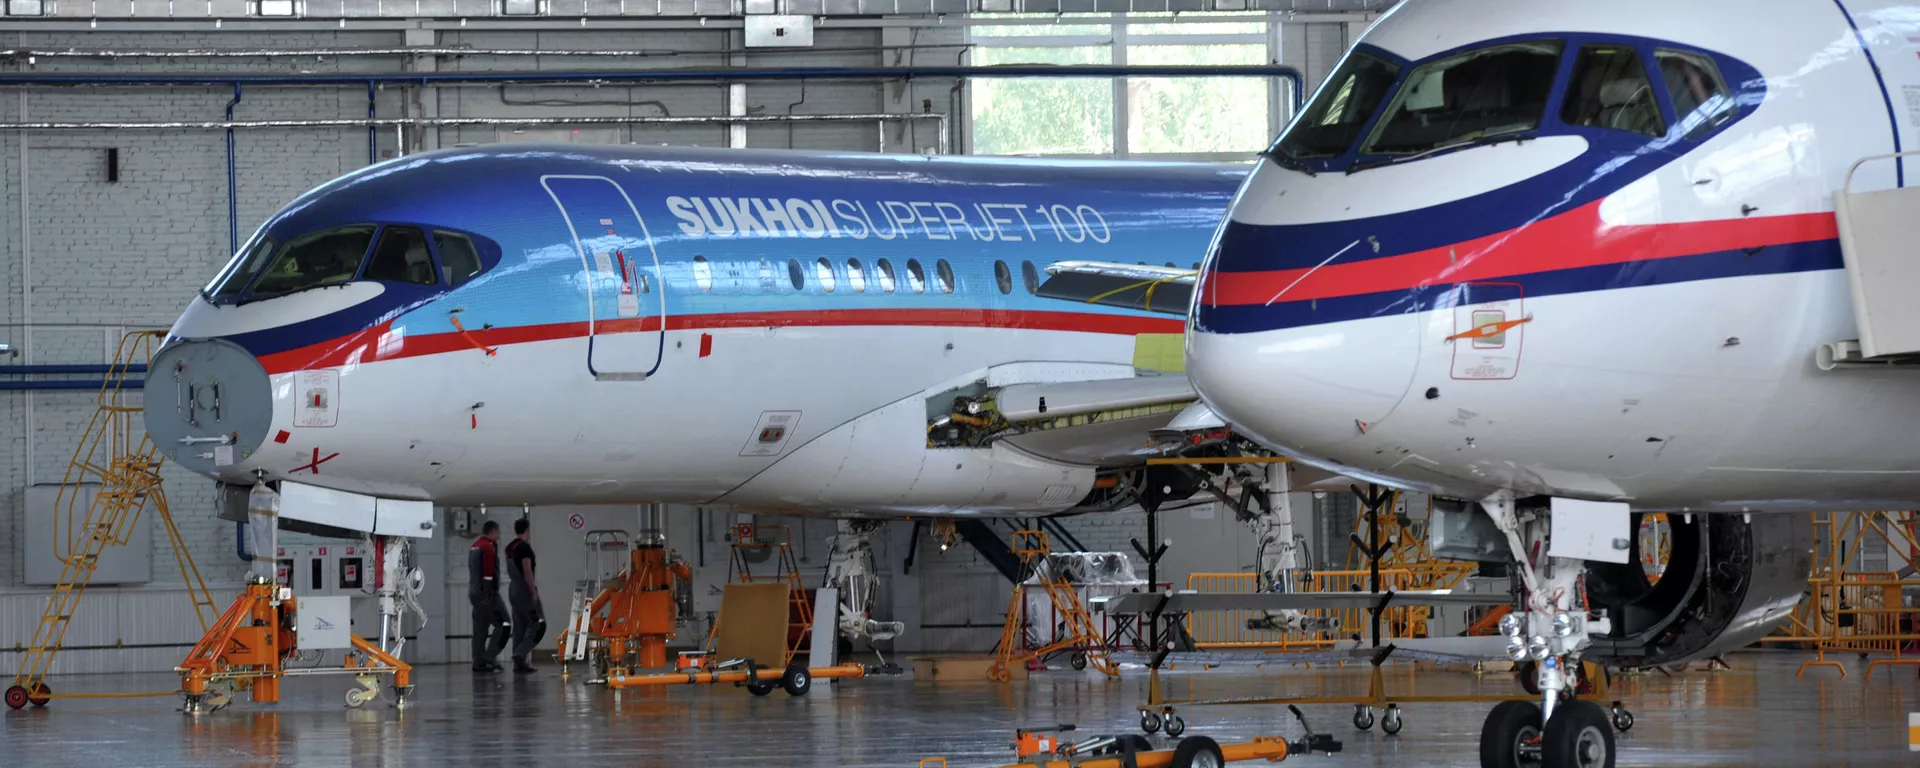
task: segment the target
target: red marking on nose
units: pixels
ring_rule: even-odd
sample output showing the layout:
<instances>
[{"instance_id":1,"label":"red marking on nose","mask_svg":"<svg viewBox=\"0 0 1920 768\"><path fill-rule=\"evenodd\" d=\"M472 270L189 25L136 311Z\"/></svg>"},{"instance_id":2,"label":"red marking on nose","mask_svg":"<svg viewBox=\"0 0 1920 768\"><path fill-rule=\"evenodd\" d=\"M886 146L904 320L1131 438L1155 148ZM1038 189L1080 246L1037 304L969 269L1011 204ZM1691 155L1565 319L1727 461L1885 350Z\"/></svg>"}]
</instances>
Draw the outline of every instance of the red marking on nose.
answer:
<instances>
[{"instance_id":1,"label":"red marking on nose","mask_svg":"<svg viewBox=\"0 0 1920 768\"><path fill-rule=\"evenodd\" d=\"M470 414L471 424L470 429L477 429L477 414Z\"/></svg>"},{"instance_id":2,"label":"red marking on nose","mask_svg":"<svg viewBox=\"0 0 1920 768\"><path fill-rule=\"evenodd\" d=\"M329 454L324 457L321 456L318 448L312 449L312 459L309 464L303 465L290 470L289 474L305 470L309 471L315 475L319 475L318 469L319 465L335 458L340 454L337 452Z\"/></svg>"},{"instance_id":3,"label":"red marking on nose","mask_svg":"<svg viewBox=\"0 0 1920 768\"><path fill-rule=\"evenodd\" d=\"M698 356L703 358L711 355L712 349L713 335L706 333L702 333L700 339L700 344Z\"/></svg>"},{"instance_id":4,"label":"red marking on nose","mask_svg":"<svg viewBox=\"0 0 1920 768\"><path fill-rule=\"evenodd\" d=\"M291 436L289 431L285 430L279 430L273 439L277 443L284 444L288 442Z\"/></svg>"}]
</instances>

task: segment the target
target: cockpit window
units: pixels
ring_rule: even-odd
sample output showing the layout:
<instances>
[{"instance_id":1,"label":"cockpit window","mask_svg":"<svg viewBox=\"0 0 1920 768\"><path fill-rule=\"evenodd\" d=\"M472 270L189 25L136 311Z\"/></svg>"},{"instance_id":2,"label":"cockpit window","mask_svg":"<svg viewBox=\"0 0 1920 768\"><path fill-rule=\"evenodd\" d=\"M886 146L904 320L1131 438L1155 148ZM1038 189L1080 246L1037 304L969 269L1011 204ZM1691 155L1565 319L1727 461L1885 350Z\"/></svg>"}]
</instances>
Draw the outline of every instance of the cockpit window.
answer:
<instances>
[{"instance_id":1,"label":"cockpit window","mask_svg":"<svg viewBox=\"0 0 1920 768\"><path fill-rule=\"evenodd\" d=\"M1655 57L1681 126L1689 138L1696 138L1702 133L1725 122L1732 115L1735 104L1723 77L1713 60L1700 54L1662 49L1655 51Z\"/></svg>"},{"instance_id":2,"label":"cockpit window","mask_svg":"<svg viewBox=\"0 0 1920 768\"><path fill-rule=\"evenodd\" d=\"M208 290L209 298L216 300L237 298L275 250L276 243L272 239L263 237L244 256L235 258L227 269Z\"/></svg>"},{"instance_id":3,"label":"cockpit window","mask_svg":"<svg viewBox=\"0 0 1920 768\"><path fill-rule=\"evenodd\" d=\"M1582 48L1560 116L1567 125L1613 129L1652 136L1665 135L1665 126L1653 89L1639 54L1632 48L1614 45L1595 45Z\"/></svg>"},{"instance_id":4,"label":"cockpit window","mask_svg":"<svg viewBox=\"0 0 1920 768\"><path fill-rule=\"evenodd\" d=\"M1352 146L1366 123L1389 91L1399 72L1397 65L1362 52L1351 53L1322 87L1303 113L1289 128L1276 144L1275 151L1295 158L1328 157L1342 154Z\"/></svg>"},{"instance_id":5,"label":"cockpit window","mask_svg":"<svg viewBox=\"0 0 1920 768\"><path fill-rule=\"evenodd\" d=\"M423 231L412 227L388 226L383 230L377 247L368 262L362 279L428 285L437 284L434 266Z\"/></svg>"},{"instance_id":6,"label":"cockpit window","mask_svg":"<svg viewBox=\"0 0 1920 768\"><path fill-rule=\"evenodd\" d=\"M372 240L375 227L371 225L357 225L319 232L291 241L253 285L249 291L249 295L260 296L273 295L342 283L352 279L357 272Z\"/></svg>"},{"instance_id":7,"label":"cockpit window","mask_svg":"<svg viewBox=\"0 0 1920 768\"><path fill-rule=\"evenodd\" d=\"M442 274L442 281L449 285L458 286L482 272L483 265L470 239L464 235L443 231L434 231L434 243L439 256Z\"/></svg>"},{"instance_id":8,"label":"cockpit window","mask_svg":"<svg viewBox=\"0 0 1920 768\"><path fill-rule=\"evenodd\" d=\"M1361 151L1365 154L1416 154L1538 129L1553 85L1562 45L1557 40L1497 45L1441 59L1420 66L1408 76Z\"/></svg>"}]
</instances>

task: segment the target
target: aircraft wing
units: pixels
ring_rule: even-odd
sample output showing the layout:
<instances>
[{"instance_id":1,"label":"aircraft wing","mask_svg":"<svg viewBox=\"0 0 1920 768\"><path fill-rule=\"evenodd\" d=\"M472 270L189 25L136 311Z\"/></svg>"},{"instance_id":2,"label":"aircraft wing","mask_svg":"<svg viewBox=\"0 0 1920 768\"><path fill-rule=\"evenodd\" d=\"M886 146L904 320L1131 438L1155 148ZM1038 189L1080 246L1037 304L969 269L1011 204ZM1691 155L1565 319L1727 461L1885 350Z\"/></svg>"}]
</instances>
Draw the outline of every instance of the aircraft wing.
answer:
<instances>
[{"instance_id":1,"label":"aircraft wing","mask_svg":"<svg viewBox=\"0 0 1920 768\"><path fill-rule=\"evenodd\" d=\"M991 396L994 420L1005 426L997 439L1031 454L1058 461L1107 467L1137 464L1159 453L1152 436L1197 403L1198 397L1184 374L1143 372L1130 378L1010 384L995 390Z\"/></svg>"},{"instance_id":2,"label":"aircraft wing","mask_svg":"<svg viewBox=\"0 0 1920 768\"><path fill-rule=\"evenodd\" d=\"M1085 261L1066 261L1050 264L1045 268L1049 276L1037 290L1038 296L1183 316L1187 314L1198 273L1191 269Z\"/></svg>"}]
</instances>

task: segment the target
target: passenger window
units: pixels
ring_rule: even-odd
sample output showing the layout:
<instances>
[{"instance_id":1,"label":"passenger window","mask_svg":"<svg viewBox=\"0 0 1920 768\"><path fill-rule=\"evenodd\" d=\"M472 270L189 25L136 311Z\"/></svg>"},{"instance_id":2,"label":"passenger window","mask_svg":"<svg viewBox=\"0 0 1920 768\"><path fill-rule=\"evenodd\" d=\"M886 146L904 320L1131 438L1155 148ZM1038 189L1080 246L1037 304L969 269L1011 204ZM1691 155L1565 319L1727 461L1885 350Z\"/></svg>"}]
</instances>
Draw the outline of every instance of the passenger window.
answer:
<instances>
[{"instance_id":1,"label":"passenger window","mask_svg":"<svg viewBox=\"0 0 1920 768\"><path fill-rule=\"evenodd\" d=\"M883 258L876 261L876 276L882 291L886 293L893 293L896 289L896 277L894 269L889 260Z\"/></svg>"},{"instance_id":2,"label":"passenger window","mask_svg":"<svg viewBox=\"0 0 1920 768\"><path fill-rule=\"evenodd\" d=\"M1022 265L1022 277L1027 291L1031 294L1037 294L1041 281L1036 266L1030 261L1025 261Z\"/></svg>"},{"instance_id":3,"label":"passenger window","mask_svg":"<svg viewBox=\"0 0 1920 768\"><path fill-rule=\"evenodd\" d=\"M790 259L788 263L788 274L791 285L794 291L801 291L805 289L804 272L800 263L795 259Z\"/></svg>"},{"instance_id":4,"label":"passenger window","mask_svg":"<svg viewBox=\"0 0 1920 768\"><path fill-rule=\"evenodd\" d=\"M441 267L442 282L456 287L482 272L483 266L469 237L455 233L443 231L435 231L433 236Z\"/></svg>"},{"instance_id":5,"label":"passenger window","mask_svg":"<svg viewBox=\"0 0 1920 768\"><path fill-rule=\"evenodd\" d=\"M263 238L242 257L236 257L226 272L209 289L210 298L217 299L234 297L241 293L273 253L276 244L269 238Z\"/></svg>"},{"instance_id":6,"label":"passenger window","mask_svg":"<svg viewBox=\"0 0 1920 768\"><path fill-rule=\"evenodd\" d=\"M1538 129L1552 88L1562 46L1557 40L1496 45L1430 62L1410 73L1361 152L1371 154L1416 154Z\"/></svg>"},{"instance_id":7,"label":"passenger window","mask_svg":"<svg viewBox=\"0 0 1920 768\"><path fill-rule=\"evenodd\" d=\"M994 264L994 272L997 287L1002 294L1010 294L1013 286L1011 270L1005 262L996 260Z\"/></svg>"},{"instance_id":8,"label":"passenger window","mask_svg":"<svg viewBox=\"0 0 1920 768\"><path fill-rule=\"evenodd\" d=\"M417 228L388 226L382 231L379 243L364 272L362 279L428 285L436 284L435 271L424 233Z\"/></svg>"},{"instance_id":9,"label":"passenger window","mask_svg":"<svg viewBox=\"0 0 1920 768\"><path fill-rule=\"evenodd\" d=\"M1665 135L1665 125L1642 61L1634 49L1622 46L1598 45L1582 48L1560 117L1568 125L1611 129L1652 136Z\"/></svg>"},{"instance_id":10,"label":"passenger window","mask_svg":"<svg viewBox=\"0 0 1920 768\"><path fill-rule=\"evenodd\" d=\"M693 271L695 286L702 292L710 292L713 286L713 273L711 265L704 256L695 256L693 262Z\"/></svg>"},{"instance_id":11,"label":"passenger window","mask_svg":"<svg viewBox=\"0 0 1920 768\"><path fill-rule=\"evenodd\" d=\"M371 225L359 225L316 233L291 241L253 285L248 294L259 296L283 294L301 290L347 282L357 273L372 241L375 227Z\"/></svg>"},{"instance_id":12,"label":"passenger window","mask_svg":"<svg viewBox=\"0 0 1920 768\"><path fill-rule=\"evenodd\" d=\"M1705 55L1662 49L1654 53L1681 127L1688 139L1694 139L1731 118L1735 104L1717 65Z\"/></svg>"},{"instance_id":13,"label":"passenger window","mask_svg":"<svg viewBox=\"0 0 1920 768\"><path fill-rule=\"evenodd\" d=\"M942 293L952 293L955 289L955 275L947 260L941 259L936 262L938 286Z\"/></svg>"},{"instance_id":14,"label":"passenger window","mask_svg":"<svg viewBox=\"0 0 1920 768\"><path fill-rule=\"evenodd\" d=\"M858 293L863 293L866 286L864 271L858 259L851 259L847 261L848 270L849 286L852 291Z\"/></svg>"},{"instance_id":15,"label":"passenger window","mask_svg":"<svg viewBox=\"0 0 1920 768\"><path fill-rule=\"evenodd\" d=\"M926 289L926 276L920 263L916 259L911 259L907 262L908 284L913 293L923 293Z\"/></svg>"},{"instance_id":16,"label":"passenger window","mask_svg":"<svg viewBox=\"0 0 1920 768\"><path fill-rule=\"evenodd\" d=\"M831 262L824 257L819 259L816 264L816 279L826 293L833 293L837 284Z\"/></svg>"}]
</instances>

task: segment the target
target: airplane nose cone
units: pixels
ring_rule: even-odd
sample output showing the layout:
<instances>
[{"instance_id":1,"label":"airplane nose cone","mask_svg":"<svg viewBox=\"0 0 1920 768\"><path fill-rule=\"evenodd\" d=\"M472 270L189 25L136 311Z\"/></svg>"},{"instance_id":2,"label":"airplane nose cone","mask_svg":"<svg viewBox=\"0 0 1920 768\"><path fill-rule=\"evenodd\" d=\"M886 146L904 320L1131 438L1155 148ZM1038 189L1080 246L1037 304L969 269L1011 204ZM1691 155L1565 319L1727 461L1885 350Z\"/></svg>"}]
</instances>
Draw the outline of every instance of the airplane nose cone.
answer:
<instances>
[{"instance_id":1,"label":"airplane nose cone","mask_svg":"<svg viewBox=\"0 0 1920 768\"><path fill-rule=\"evenodd\" d=\"M234 343L220 339L175 341L155 355L147 375L144 393L144 414L147 430L162 456L202 475L215 476L238 470L257 452L266 439L273 417L272 387L268 374L253 355Z\"/></svg>"},{"instance_id":2,"label":"airplane nose cone","mask_svg":"<svg viewBox=\"0 0 1920 768\"><path fill-rule=\"evenodd\" d=\"M1420 339L1416 317L1408 314L1248 333L1192 332L1188 349L1187 370L1198 392L1221 416L1244 433L1269 445L1311 452L1363 439L1386 421L1406 396L1418 368Z\"/></svg>"}]
</instances>

